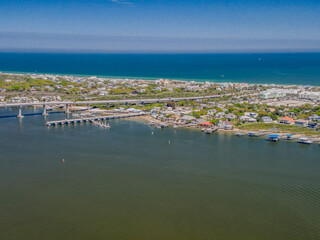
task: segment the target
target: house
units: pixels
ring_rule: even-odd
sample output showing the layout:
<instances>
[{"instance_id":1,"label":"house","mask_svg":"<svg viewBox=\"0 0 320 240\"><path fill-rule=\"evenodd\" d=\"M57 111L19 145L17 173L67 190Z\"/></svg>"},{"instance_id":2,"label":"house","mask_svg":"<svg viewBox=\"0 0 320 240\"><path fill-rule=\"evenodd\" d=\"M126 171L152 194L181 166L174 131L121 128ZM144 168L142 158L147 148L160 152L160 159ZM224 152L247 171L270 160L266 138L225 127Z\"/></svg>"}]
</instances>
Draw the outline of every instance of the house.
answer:
<instances>
[{"instance_id":1,"label":"house","mask_svg":"<svg viewBox=\"0 0 320 240\"><path fill-rule=\"evenodd\" d=\"M318 123L314 122L308 122L308 123L307 127L311 129L317 129L318 127Z\"/></svg>"},{"instance_id":2,"label":"house","mask_svg":"<svg viewBox=\"0 0 320 240\"><path fill-rule=\"evenodd\" d=\"M200 119L197 119L197 123L200 125L203 123L208 122L204 119L202 118L198 118Z\"/></svg>"},{"instance_id":3,"label":"house","mask_svg":"<svg viewBox=\"0 0 320 240\"><path fill-rule=\"evenodd\" d=\"M303 119L298 119L300 120L296 120L294 123L296 126L305 127L308 125L308 121Z\"/></svg>"},{"instance_id":4,"label":"house","mask_svg":"<svg viewBox=\"0 0 320 240\"><path fill-rule=\"evenodd\" d=\"M213 125L213 124L214 123L210 122L206 121L208 122L203 122L199 124L200 126L205 127L209 127Z\"/></svg>"},{"instance_id":5,"label":"house","mask_svg":"<svg viewBox=\"0 0 320 240\"><path fill-rule=\"evenodd\" d=\"M288 124L293 124L294 123L294 119L289 117L284 117L280 119L279 123Z\"/></svg>"},{"instance_id":6,"label":"house","mask_svg":"<svg viewBox=\"0 0 320 240\"><path fill-rule=\"evenodd\" d=\"M224 118L225 114L224 112L217 112L219 113L215 114L215 118L217 119L221 119Z\"/></svg>"},{"instance_id":7,"label":"house","mask_svg":"<svg viewBox=\"0 0 320 240\"><path fill-rule=\"evenodd\" d=\"M218 111L215 109L209 109L207 112L207 114L212 116Z\"/></svg>"},{"instance_id":8,"label":"house","mask_svg":"<svg viewBox=\"0 0 320 240\"><path fill-rule=\"evenodd\" d=\"M316 114L311 115L308 119L308 120L313 121L320 121L320 116Z\"/></svg>"},{"instance_id":9,"label":"house","mask_svg":"<svg viewBox=\"0 0 320 240\"><path fill-rule=\"evenodd\" d=\"M257 118L258 117L258 113L252 112L245 112L244 115L247 116L254 118Z\"/></svg>"},{"instance_id":10,"label":"house","mask_svg":"<svg viewBox=\"0 0 320 240\"><path fill-rule=\"evenodd\" d=\"M195 117L188 115L184 115L186 116L181 117L180 122L185 124L190 122L196 119Z\"/></svg>"},{"instance_id":11,"label":"house","mask_svg":"<svg viewBox=\"0 0 320 240\"><path fill-rule=\"evenodd\" d=\"M252 118L248 116L243 115L243 116L240 117L240 121L245 122L251 123L256 122L258 121L254 118Z\"/></svg>"},{"instance_id":12,"label":"house","mask_svg":"<svg viewBox=\"0 0 320 240\"><path fill-rule=\"evenodd\" d=\"M231 113L228 114L224 117L230 120L236 119L237 117L235 114Z\"/></svg>"},{"instance_id":13,"label":"house","mask_svg":"<svg viewBox=\"0 0 320 240\"><path fill-rule=\"evenodd\" d=\"M221 129L228 130L232 130L233 128L233 123L229 121L222 121L220 120L218 124L218 128Z\"/></svg>"},{"instance_id":14,"label":"house","mask_svg":"<svg viewBox=\"0 0 320 240\"><path fill-rule=\"evenodd\" d=\"M265 117L261 117L261 121L264 123L272 123L273 122L272 118L271 118L267 116L263 116Z\"/></svg>"}]
</instances>

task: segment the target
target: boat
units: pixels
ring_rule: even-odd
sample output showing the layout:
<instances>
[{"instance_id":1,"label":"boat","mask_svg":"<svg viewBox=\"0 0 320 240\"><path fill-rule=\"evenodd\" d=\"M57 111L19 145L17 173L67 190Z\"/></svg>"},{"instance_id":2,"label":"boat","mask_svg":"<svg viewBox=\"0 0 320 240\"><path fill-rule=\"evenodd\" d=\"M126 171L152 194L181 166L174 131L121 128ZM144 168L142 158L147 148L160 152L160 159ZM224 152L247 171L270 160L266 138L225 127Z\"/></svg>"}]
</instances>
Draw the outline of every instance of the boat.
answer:
<instances>
[{"instance_id":1,"label":"boat","mask_svg":"<svg viewBox=\"0 0 320 240\"><path fill-rule=\"evenodd\" d=\"M214 128L207 128L205 131L206 134L210 134L216 131L218 129Z\"/></svg>"},{"instance_id":2,"label":"boat","mask_svg":"<svg viewBox=\"0 0 320 240\"><path fill-rule=\"evenodd\" d=\"M299 138L298 141L298 143L305 144L312 144L313 142L307 138Z\"/></svg>"},{"instance_id":3,"label":"boat","mask_svg":"<svg viewBox=\"0 0 320 240\"><path fill-rule=\"evenodd\" d=\"M248 135L250 137L258 137L259 135L257 133L253 132L249 132Z\"/></svg>"},{"instance_id":4,"label":"boat","mask_svg":"<svg viewBox=\"0 0 320 240\"><path fill-rule=\"evenodd\" d=\"M279 139L280 136L276 134L271 134L273 135L268 135L268 136L267 140L270 141L276 142L280 140Z\"/></svg>"},{"instance_id":5,"label":"boat","mask_svg":"<svg viewBox=\"0 0 320 240\"><path fill-rule=\"evenodd\" d=\"M150 125L152 126L156 124L155 123L154 121L150 121L149 124Z\"/></svg>"},{"instance_id":6,"label":"boat","mask_svg":"<svg viewBox=\"0 0 320 240\"><path fill-rule=\"evenodd\" d=\"M179 127L177 125L173 125L173 129L174 127L175 129Z\"/></svg>"},{"instance_id":7,"label":"boat","mask_svg":"<svg viewBox=\"0 0 320 240\"><path fill-rule=\"evenodd\" d=\"M288 134L287 136L286 134L286 140L292 140L292 135Z\"/></svg>"},{"instance_id":8,"label":"boat","mask_svg":"<svg viewBox=\"0 0 320 240\"><path fill-rule=\"evenodd\" d=\"M210 128L209 128L205 130L206 135L207 134L210 134L214 131Z\"/></svg>"}]
</instances>

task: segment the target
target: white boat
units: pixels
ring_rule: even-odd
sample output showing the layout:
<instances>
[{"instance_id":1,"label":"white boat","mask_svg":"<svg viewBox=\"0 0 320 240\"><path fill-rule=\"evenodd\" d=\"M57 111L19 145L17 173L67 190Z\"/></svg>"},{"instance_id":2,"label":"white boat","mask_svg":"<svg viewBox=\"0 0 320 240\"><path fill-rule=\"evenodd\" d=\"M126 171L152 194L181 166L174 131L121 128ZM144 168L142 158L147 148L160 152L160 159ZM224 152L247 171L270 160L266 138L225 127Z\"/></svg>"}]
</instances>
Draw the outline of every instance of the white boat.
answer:
<instances>
[{"instance_id":1,"label":"white boat","mask_svg":"<svg viewBox=\"0 0 320 240\"><path fill-rule=\"evenodd\" d=\"M305 144L312 144L313 142L307 138L299 138L298 143Z\"/></svg>"},{"instance_id":2,"label":"white boat","mask_svg":"<svg viewBox=\"0 0 320 240\"><path fill-rule=\"evenodd\" d=\"M150 121L149 124L150 125L152 126L156 124L155 123L154 121Z\"/></svg>"}]
</instances>

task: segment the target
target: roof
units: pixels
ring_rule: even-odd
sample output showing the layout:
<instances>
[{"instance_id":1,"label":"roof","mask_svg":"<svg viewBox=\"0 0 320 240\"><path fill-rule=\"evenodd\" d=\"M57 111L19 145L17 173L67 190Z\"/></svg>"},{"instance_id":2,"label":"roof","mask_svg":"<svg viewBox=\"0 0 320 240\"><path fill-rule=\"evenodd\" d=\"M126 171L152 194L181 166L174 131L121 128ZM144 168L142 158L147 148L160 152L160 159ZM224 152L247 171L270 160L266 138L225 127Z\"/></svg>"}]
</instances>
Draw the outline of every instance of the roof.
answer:
<instances>
[{"instance_id":1,"label":"roof","mask_svg":"<svg viewBox=\"0 0 320 240\"><path fill-rule=\"evenodd\" d=\"M305 123L309 121L303 119L299 119L294 122L301 122Z\"/></svg>"},{"instance_id":2,"label":"roof","mask_svg":"<svg viewBox=\"0 0 320 240\"><path fill-rule=\"evenodd\" d=\"M195 117L187 115L186 115L182 117L181 116L181 120L188 120L186 121L190 120L194 120L195 118Z\"/></svg>"},{"instance_id":3,"label":"roof","mask_svg":"<svg viewBox=\"0 0 320 240\"><path fill-rule=\"evenodd\" d=\"M207 122L207 121L201 118L197 119L197 122L201 124L205 122Z\"/></svg>"},{"instance_id":4,"label":"roof","mask_svg":"<svg viewBox=\"0 0 320 240\"><path fill-rule=\"evenodd\" d=\"M213 124L212 122L202 122L201 125L204 125L209 126Z\"/></svg>"},{"instance_id":5,"label":"roof","mask_svg":"<svg viewBox=\"0 0 320 240\"><path fill-rule=\"evenodd\" d=\"M282 120L287 120L291 122L294 122L293 118L287 117L287 116L280 119Z\"/></svg>"},{"instance_id":6,"label":"roof","mask_svg":"<svg viewBox=\"0 0 320 240\"><path fill-rule=\"evenodd\" d=\"M276 138L280 136L277 134L273 134L268 136L270 138Z\"/></svg>"}]
</instances>

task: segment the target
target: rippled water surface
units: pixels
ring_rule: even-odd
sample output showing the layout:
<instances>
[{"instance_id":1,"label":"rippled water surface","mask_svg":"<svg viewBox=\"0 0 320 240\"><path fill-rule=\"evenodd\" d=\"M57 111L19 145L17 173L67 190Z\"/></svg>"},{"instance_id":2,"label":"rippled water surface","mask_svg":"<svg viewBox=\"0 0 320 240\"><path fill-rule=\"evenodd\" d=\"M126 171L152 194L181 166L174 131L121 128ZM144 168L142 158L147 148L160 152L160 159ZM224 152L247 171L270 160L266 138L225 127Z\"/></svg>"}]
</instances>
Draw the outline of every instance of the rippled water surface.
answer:
<instances>
[{"instance_id":1,"label":"rippled water surface","mask_svg":"<svg viewBox=\"0 0 320 240\"><path fill-rule=\"evenodd\" d=\"M38 239L115 239L119 240L136 239L182 240L197 239L239 239L243 240L254 239L264 240L277 239L299 240L308 239L320 239L320 146L316 145L307 146L285 142L271 143L258 138L235 137L231 134L213 134L209 136L200 132L191 130L153 129L143 122L128 120L118 120L110 121L111 127L108 131L89 124L46 128L44 124L45 120L41 115L30 115L21 120L14 118L0 118L0 240L15 239L31 240ZM16 115L17 109L0 109L0 116ZM66 117L63 113L48 115L47 119L62 119ZM24 113L33 113L41 110L31 109L22 109Z\"/></svg>"}]
</instances>

